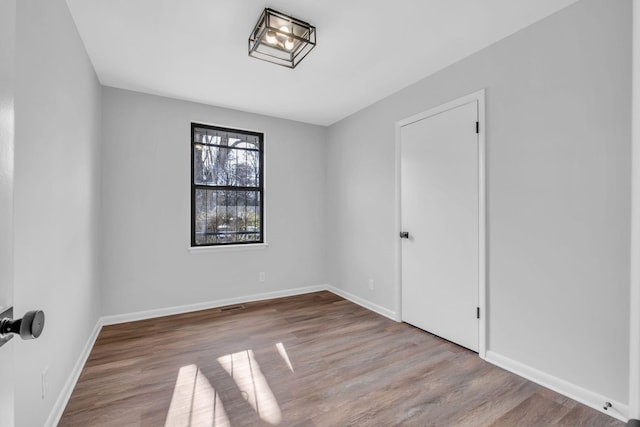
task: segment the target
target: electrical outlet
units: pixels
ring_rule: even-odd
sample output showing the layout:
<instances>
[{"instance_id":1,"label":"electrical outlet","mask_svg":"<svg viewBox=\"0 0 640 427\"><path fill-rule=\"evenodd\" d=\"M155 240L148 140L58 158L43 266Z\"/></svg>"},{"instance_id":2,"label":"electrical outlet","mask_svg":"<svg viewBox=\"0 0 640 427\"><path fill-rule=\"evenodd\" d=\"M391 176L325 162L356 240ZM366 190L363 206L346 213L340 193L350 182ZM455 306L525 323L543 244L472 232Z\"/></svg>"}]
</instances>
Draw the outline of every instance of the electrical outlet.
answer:
<instances>
[{"instance_id":1,"label":"electrical outlet","mask_svg":"<svg viewBox=\"0 0 640 427\"><path fill-rule=\"evenodd\" d=\"M368 285L370 290L374 290L374 280L370 278L368 281Z\"/></svg>"},{"instance_id":2,"label":"electrical outlet","mask_svg":"<svg viewBox=\"0 0 640 427\"><path fill-rule=\"evenodd\" d=\"M266 273L264 272L260 272L259 275L259 282L265 282L266 280Z\"/></svg>"},{"instance_id":3,"label":"electrical outlet","mask_svg":"<svg viewBox=\"0 0 640 427\"><path fill-rule=\"evenodd\" d=\"M41 376L41 383L42 389L41 398L44 399L46 398L48 386L48 372L49 368L47 367L42 371Z\"/></svg>"}]
</instances>

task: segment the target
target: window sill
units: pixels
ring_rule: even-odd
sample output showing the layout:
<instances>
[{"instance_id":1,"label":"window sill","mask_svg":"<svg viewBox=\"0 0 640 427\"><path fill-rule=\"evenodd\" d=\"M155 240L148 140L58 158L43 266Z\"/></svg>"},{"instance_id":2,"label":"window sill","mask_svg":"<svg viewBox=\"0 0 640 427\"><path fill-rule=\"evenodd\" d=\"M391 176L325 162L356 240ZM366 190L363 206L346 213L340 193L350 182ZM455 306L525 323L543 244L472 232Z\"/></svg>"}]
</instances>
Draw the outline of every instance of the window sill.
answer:
<instances>
[{"instance_id":1,"label":"window sill","mask_svg":"<svg viewBox=\"0 0 640 427\"><path fill-rule=\"evenodd\" d=\"M188 251L193 254L198 254L218 252L226 252L247 251L262 250L268 247L268 243L257 243L253 244L226 245L220 246L209 246L189 247Z\"/></svg>"}]
</instances>

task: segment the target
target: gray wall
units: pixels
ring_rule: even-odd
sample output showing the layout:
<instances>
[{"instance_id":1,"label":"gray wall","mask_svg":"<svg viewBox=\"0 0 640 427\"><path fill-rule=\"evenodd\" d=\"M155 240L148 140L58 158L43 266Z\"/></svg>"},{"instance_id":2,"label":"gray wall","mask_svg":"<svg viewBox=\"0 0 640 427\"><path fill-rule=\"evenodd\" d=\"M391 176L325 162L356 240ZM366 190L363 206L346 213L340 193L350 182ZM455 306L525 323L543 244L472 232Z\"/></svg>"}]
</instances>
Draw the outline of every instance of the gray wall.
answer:
<instances>
[{"instance_id":1,"label":"gray wall","mask_svg":"<svg viewBox=\"0 0 640 427\"><path fill-rule=\"evenodd\" d=\"M482 88L487 90L488 242L489 349L498 354L626 404L628 388L630 169L631 1L584 0L331 126L328 135L327 241L329 282L336 287L395 311L394 254L398 230L394 229L394 122ZM377 289L369 292L366 280L374 277Z\"/></svg>"},{"instance_id":2,"label":"gray wall","mask_svg":"<svg viewBox=\"0 0 640 427\"><path fill-rule=\"evenodd\" d=\"M325 237L324 226L326 129L322 127L105 87L103 94L103 234L103 314L110 315L186 305L325 284ZM265 133L265 220L267 249L234 251L226 249L203 253L190 253L190 125L191 121L259 131ZM259 272L266 272L266 283L258 282Z\"/></svg>"},{"instance_id":3,"label":"gray wall","mask_svg":"<svg viewBox=\"0 0 640 427\"><path fill-rule=\"evenodd\" d=\"M44 333L38 340L15 342L16 374L15 406L17 426L39 426L43 425L82 351L100 314L97 261L99 210L99 158L101 89L64 0L19 0L17 4L16 71L15 105L16 119L14 226L15 283L14 302L16 314L21 315L29 309L43 309L47 315ZM41 372L48 367L48 394L41 399Z\"/></svg>"}]
</instances>

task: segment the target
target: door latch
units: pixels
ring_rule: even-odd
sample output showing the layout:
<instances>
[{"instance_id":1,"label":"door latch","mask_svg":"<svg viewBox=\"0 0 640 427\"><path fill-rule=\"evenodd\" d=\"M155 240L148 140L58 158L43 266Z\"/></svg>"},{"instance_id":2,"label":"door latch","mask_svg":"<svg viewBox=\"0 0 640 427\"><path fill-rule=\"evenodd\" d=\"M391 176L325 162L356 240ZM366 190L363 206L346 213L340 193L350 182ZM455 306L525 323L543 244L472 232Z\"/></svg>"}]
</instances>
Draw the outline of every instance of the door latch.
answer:
<instances>
[{"instance_id":1,"label":"door latch","mask_svg":"<svg viewBox=\"0 0 640 427\"><path fill-rule=\"evenodd\" d=\"M400 238L407 239L409 239L409 232L403 231L401 231L400 234Z\"/></svg>"}]
</instances>

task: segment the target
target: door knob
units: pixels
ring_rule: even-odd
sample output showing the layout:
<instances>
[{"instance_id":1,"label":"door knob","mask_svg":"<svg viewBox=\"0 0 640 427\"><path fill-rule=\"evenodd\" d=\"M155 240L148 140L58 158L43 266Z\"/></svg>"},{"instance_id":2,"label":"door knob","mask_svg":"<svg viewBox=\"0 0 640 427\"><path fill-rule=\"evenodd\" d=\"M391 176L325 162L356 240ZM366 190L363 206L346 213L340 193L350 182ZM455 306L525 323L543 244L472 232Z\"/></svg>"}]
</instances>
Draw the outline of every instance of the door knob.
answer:
<instances>
[{"instance_id":1,"label":"door knob","mask_svg":"<svg viewBox=\"0 0 640 427\"><path fill-rule=\"evenodd\" d=\"M44 312L39 310L27 312L22 319L12 319L7 317L0 319L0 337L12 334L18 334L22 339L26 340L38 338L41 334L43 330L45 321Z\"/></svg>"},{"instance_id":2,"label":"door knob","mask_svg":"<svg viewBox=\"0 0 640 427\"><path fill-rule=\"evenodd\" d=\"M409 239L409 232L406 232L402 231L401 233L400 231L400 238Z\"/></svg>"}]
</instances>

